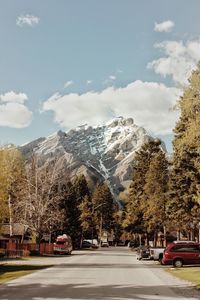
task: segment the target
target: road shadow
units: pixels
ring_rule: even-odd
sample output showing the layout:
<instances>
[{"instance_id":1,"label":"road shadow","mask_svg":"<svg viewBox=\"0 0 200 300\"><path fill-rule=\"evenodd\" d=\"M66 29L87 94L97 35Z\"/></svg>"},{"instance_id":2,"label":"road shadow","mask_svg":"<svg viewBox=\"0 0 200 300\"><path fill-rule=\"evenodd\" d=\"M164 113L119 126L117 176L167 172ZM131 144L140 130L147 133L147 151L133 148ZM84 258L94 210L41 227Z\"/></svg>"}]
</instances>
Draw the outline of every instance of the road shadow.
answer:
<instances>
[{"instance_id":1,"label":"road shadow","mask_svg":"<svg viewBox=\"0 0 200 300\"><path fill-rule=\"evenodd\" d=\"M126 264L114 263L116 264L108 263L65 263L67 264L64 263L57 265L59 268L81 268L79 269L87 268L91 269L96 268L101 268L116 269L126 269L149 268L149 265L143 264L134 264L128 263L130 264ZM159 265L153 265L150 267L159 268L164 268Z\"/></svg>"},{"instance_id":2,"label":"road shadow","mask_svg":"<svg viewBox=\"0 0 200 300\"><path fill-rule=\"evenodd\" d=\"M83 300L87 299L92 300L100 300L113 299L118 300L124 299L147 300L145 299L154 300L169 299L174 300L191 298L192 297L196 297L196 299L200 299L200 292L188 287L178 287L170 288L164 285L158 286L140 286L126 285L128 286L120 285L103 285L93 286L88 283L82 284L62 284L58 285L54 284L50 285L33 284L21 285L18 286L11 282L8 286L4 285L0 286L0 294L2 300L18 300L53 299L79 299Z\"/></svg>"}]
</instances>

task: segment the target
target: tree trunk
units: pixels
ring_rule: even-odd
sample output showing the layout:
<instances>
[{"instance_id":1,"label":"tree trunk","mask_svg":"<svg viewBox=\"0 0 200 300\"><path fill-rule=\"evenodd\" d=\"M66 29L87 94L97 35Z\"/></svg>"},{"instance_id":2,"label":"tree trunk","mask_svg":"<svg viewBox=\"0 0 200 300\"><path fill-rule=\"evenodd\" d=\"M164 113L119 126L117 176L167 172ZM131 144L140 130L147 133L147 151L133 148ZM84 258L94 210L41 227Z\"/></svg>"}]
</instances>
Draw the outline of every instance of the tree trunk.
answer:
<instances>
[{"instance_id":1,"label":"tree trunk","mask_svg":"<svg viewBox=\"0 0 200 300\"><path fill-rule=\"evenodd\" d=\"M178 230L177 233L177 239L179 242L180 238L180 230Z\"/></svg>"},{"instance_id":2,"label":"tree trunk","mask_svg":"<svg viewBox=\"0 0 200 300\"><path fill-rule=\"evenodd\" d=\"M163 229L164 235L164 239L163 244L164 242L163 246L166 247L167 246L166 233L166 226L164 225Z\"/></svg>"},{"instance_id":3,"label":"tree trunk","mask_svg":"<svg viewBox=\"0 0 200 300\"><path fill-rule=\"evenodd\" d=\"M154 234L154 247L158 246L157 245L157 231L155 231Z\"/></svg>"}]
</instances>

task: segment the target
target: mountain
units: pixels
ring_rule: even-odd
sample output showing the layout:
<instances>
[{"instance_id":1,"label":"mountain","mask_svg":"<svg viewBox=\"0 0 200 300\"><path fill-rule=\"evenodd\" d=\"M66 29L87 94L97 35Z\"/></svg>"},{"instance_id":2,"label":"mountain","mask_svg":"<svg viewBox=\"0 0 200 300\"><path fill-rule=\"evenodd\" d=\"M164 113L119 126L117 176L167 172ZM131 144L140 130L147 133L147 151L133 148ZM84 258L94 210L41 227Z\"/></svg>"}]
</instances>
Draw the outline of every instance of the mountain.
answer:
<instances>
[{"instance_id":1,"label":"mountain","mask_svg":"<svg viewBox=\"0 0 200 300\"><path fill-rule=\"evenodd\" d=\"M123 186L127 184L131 179L133 169L135 152L139 150L144 143L153 138L149 135L147 133L145 129L134 124L133 118L128 118L118 117L103 125L95 126L82 125L67 132L60 131L46 138L40 138L20 147L20 149L27 159L30 159L34 152L40 160L40 164L49 163L53 160L62 160L62 166L71 177L82 174L84 174L91 184L95 184L99 180L106 180L114 194L117 194Z\"/></svg>"}]
</instances>

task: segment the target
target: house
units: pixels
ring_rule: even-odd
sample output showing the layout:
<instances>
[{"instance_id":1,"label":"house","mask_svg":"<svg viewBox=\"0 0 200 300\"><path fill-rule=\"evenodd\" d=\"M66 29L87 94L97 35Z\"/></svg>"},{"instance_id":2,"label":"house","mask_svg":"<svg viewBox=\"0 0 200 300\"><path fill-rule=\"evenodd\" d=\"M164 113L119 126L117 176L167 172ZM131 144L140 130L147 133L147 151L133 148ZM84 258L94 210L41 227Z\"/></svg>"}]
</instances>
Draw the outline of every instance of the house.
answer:
<instances>
[{"instance_id":1,"label":"house","mask_svg":"<svg viewBox=\"0 0 200 300\"><path fill-rule=\"evenodd\" d=\"M31 235L31 232L28 226L20 223L15 223L11 225L9 224L4 224L1 226L0 241L0 248L6 248L6 244L9 243L20 244L22 241L25 242L29 240Z\"/></svg>"}]
</instances>

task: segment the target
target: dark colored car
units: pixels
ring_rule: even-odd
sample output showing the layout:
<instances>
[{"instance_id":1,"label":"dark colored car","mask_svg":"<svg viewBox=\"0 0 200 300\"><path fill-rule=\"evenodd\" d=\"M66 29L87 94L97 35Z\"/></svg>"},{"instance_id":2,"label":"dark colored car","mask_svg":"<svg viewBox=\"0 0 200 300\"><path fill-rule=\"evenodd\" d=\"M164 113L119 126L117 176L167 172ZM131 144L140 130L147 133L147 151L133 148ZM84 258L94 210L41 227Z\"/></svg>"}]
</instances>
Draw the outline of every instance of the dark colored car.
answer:
<instances>
[{"instance_id":1,"label":"dark colored car","mask_svg":"<svg viewBox=\"0 0 200 300\"><path fill-rule=\"evenodd\" d=\"M172 265L175 267L182 267L183 265L194 264L200 264L200 244L196 242L188 241L176 241L174 242L169 244L163 253L162 264L168 265Z\"/></svg>"},{"instance_id":2,"label":"dark colored car","mask_svg":"<svg viewBox=\"0 0 200 300\"><path fill-rule=\"evenodd\" d=\"M87 249L93 248L94 249L99 247L97 245L86 240L83 240L82 244L82 248Z\"/></svg>"},{"instance_id":3,"label":"dark colored car","mask_svg":"<svg viewBox=\"0 0 200 300\"><path fill-rule=\"evenodd\" d=\"M130 243L129 241L128 245L130 248L138 247L139 246L139 242L135 240L130 240Z\"/></svg>"},{"instance_id":4,"label":"dark colored car","mask_svg":"<svg viewBox=\"0 0 200 300\"><path fill-rule=\"evenodd\" d=\"M150 251L149 247L145 246L142 246L138 247L136 257L138 260L144 259L142 258L149 259L150 257Z\"/></svg>"},{"instance_id":5,"label":"dark colored car","mask_svg":"<svg viewBox=\"0 0 200 300\"><path fill-rule=\"evenodd\" d=\"M125 246L125 241L121 240L117 241L117 246Z\"/></svg>"}]
</instances>

